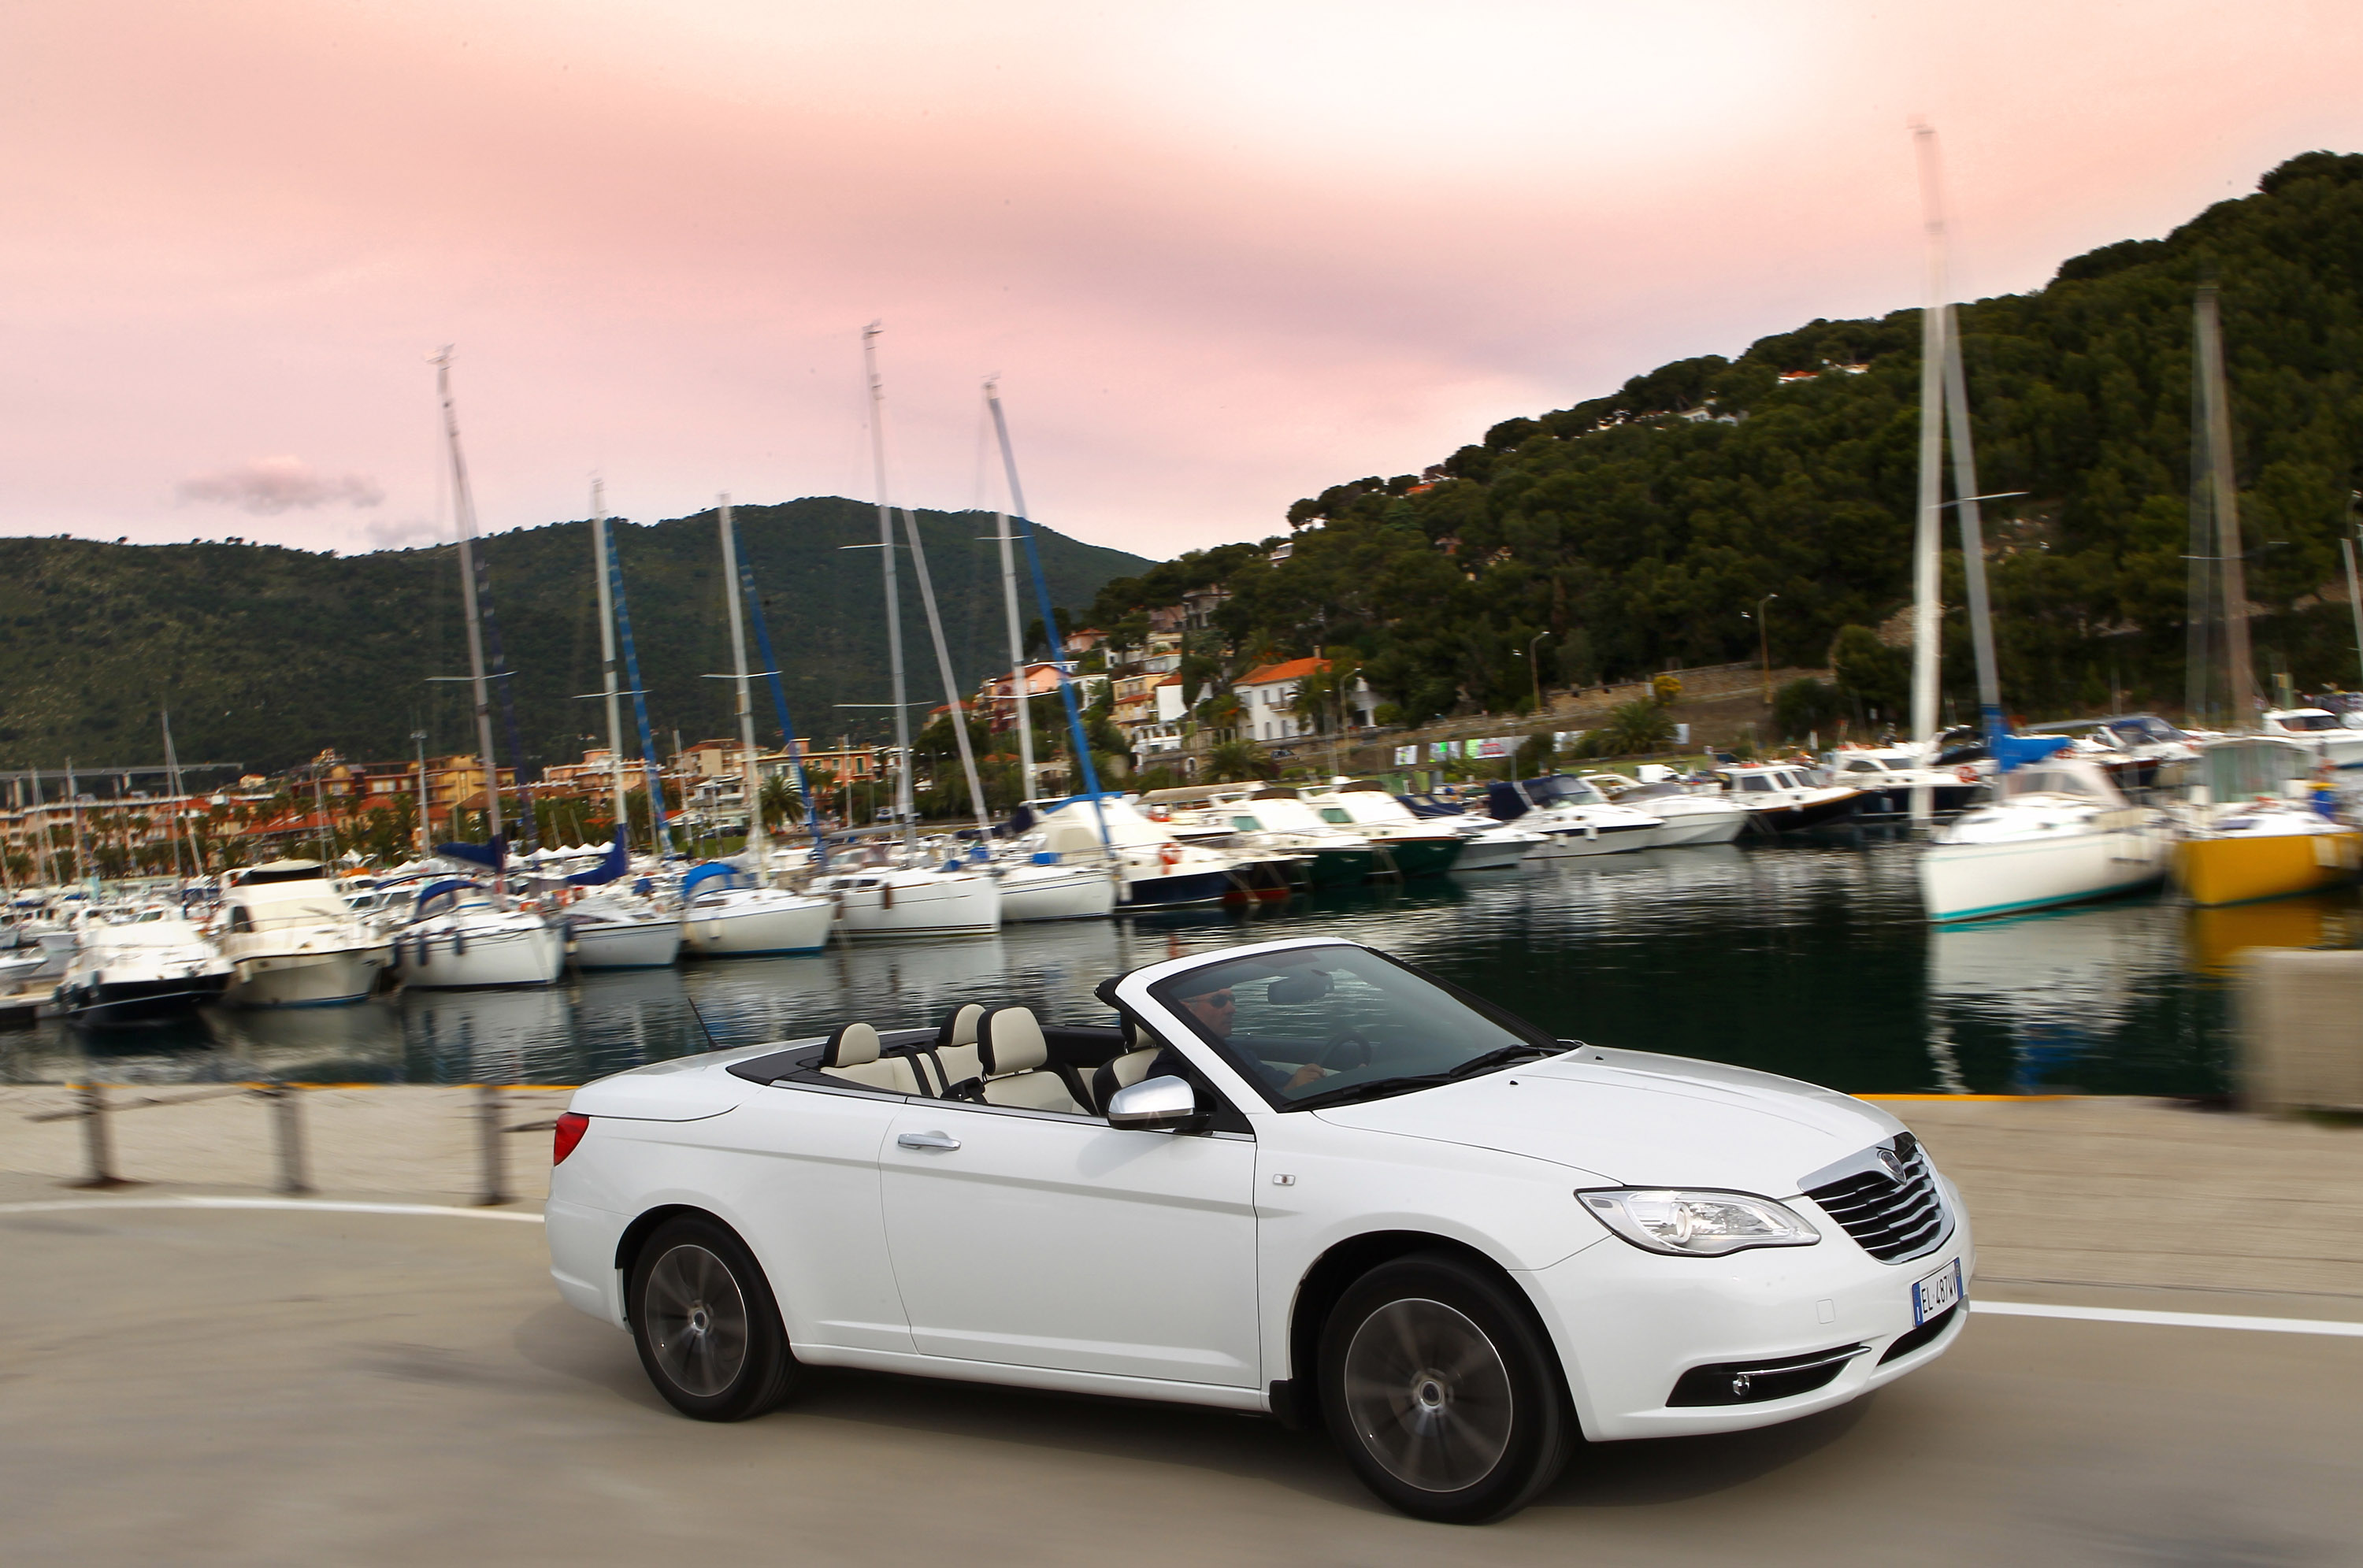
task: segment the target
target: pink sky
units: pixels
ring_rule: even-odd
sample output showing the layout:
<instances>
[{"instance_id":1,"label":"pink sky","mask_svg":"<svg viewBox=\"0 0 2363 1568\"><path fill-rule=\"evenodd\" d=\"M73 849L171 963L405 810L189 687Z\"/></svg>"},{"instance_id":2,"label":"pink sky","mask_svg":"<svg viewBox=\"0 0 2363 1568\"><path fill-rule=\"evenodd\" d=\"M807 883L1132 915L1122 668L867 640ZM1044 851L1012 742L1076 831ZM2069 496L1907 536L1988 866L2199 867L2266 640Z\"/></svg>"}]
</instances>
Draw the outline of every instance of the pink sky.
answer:
<instances>
[{"instance_id":1,"label":"pink sky","mask_svg":"<svg viewBox=\"0 0 2363 1568\"><path fill-rule=\"evenodd\" d=\"M2158 235L2298 150L2363 149L2363 9L2349 4L845 4L129 0L0 11L0 531L163 541L228 535L349 551L438 536L431 348L455 342L462 425L488 530L582 515L594 471L619 513L645 521L699 510L723 489L748 502L871 492L858 345L863 323L882 317L897 500L937 507L994 503L980 458L979 380L999 372L1036 515L1063 531L1150 556L1283 531L1286 504L1331 482L1435 462L1497 420L1600 394L1636 372L1803 323L1917 304L1917 199L1907 121L1925 116L1943 135L1962 296L2039 287L2063 257L2123 237Z\"/></svg>"}]
</instances>

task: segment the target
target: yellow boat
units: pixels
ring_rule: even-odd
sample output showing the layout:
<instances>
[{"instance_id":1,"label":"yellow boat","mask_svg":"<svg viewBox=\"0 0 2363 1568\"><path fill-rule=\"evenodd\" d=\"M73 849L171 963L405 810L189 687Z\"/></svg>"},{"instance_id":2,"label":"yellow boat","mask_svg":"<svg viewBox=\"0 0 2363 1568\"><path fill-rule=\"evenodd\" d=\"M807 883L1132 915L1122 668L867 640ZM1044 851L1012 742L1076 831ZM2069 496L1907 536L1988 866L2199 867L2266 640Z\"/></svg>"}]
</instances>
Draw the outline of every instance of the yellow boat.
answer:
<instances>
[{"instance_id":1,"label":"yellow boat","mask_svg":"<svg viewBox=\"0 0 2363 1568\"><path fill-rule=\"evenodd\" d=\"M2175 846L2174 878L2193 903L2205 907L2236 904L2316 891L2350 879L2363 865L2363 832L2323 819L2307 808L2276 801L2231 810Z\"/></svg>"}]
</instances>

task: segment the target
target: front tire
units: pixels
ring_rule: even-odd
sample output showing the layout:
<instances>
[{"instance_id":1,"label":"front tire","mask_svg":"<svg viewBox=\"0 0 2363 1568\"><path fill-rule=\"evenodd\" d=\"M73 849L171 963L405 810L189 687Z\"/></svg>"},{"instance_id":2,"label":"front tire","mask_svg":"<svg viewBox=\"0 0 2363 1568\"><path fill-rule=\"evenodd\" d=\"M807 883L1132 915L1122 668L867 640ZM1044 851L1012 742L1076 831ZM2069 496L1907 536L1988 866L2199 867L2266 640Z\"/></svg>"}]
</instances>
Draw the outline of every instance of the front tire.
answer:
<instances>
[{"instance_id":1,"label":"front tire","mask_svg":"<svg viewBox=\"0 0 2363 1568\"><path fill-rule=\"evenodd\" d=\"M1349 1286L1325 1324L1320 1342L1320 1386L1326 1421L1348 1462L1372 1493L1407 1515L1437 1522L1475 1524L1500 1518L1521 1507L1563 1471L1576 1438L1572 1415L1548 1342L1506 1284L1446 1253L1425 1253L1381 1264Z\"/></svg>"},{"instance_id":2,"label":"front tire","mask_svg":"<svg viewBox=\"0 0 2363 1568\"><path fill-rule=\"evenodd\" d=\"M635 1342L646 1372L661 1397L683 1414L704 1420L736 1421L761 1414L783 1399L802 1370L791 1351L777 1307L761 1272L739 1238L719 1222L702 1216L685 1216L662 1224L635 1258L627 1294Z\"/></svg>"}]
</instances>

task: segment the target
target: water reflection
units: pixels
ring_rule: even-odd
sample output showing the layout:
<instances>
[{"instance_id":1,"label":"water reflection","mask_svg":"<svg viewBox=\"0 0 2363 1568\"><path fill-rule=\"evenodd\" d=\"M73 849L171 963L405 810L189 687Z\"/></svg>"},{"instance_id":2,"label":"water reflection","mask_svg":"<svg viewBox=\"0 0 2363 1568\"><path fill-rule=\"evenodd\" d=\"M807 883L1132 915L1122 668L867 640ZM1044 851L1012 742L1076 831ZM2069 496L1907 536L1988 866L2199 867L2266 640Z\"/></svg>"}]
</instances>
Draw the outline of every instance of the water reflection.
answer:
<instances>
[{"instance_id":1,"label":"water reflection","mask_svg":"<svg viewBox=\"0 0 2363 1568\"><path fill-rule=\"evenodd\" d=\"M1180 911L1111 922L1026 925L982 938L835 947L817 956L747 959L578 977L547 991L413 994L357 1008L256 1013L217 1010L181 1031L83 1036L53 1022L0 1036L0 1081L60 1081L94 1066L118 1080L248 1078L570 1083L708 1047L817 1034L850 1018L887 1026L932 1025L959 1003L1024 1003L1051 1021L1106 1020L1092 991L1106 977L1164 959L1266 938L1329 933L1363 941L1427 966L1567 1037L1756 1066L1861 1092L2074 1089L2114 1093L2210 1093L2224 1087L2225 978L2253 945L2363 945L2363 919L2352 892L2198 912L2159 898L1994 923L1932 931L1919 916L1912 845L1867 837L1862 843L1700 847L1578 860L1413 886L1331 891L1277 909Z\"/></svg>"}]
</instances>

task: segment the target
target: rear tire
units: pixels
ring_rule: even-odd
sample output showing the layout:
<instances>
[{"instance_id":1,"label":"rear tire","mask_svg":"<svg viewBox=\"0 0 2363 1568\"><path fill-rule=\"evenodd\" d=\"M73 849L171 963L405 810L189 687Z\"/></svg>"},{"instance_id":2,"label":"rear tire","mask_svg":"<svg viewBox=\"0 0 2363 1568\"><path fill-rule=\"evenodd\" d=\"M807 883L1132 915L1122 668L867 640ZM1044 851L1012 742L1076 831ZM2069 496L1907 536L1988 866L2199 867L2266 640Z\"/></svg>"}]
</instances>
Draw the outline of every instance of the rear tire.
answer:
<instances>
[{"instance_id":1,"label":"rear tire","mask_svg":"<svg viewBox=\"0 0 2363 1568\"><path fill-rule=\"evenodd\" d=\"M1379 1265L1347 1288L1323 1328L1319 1359L1320 1387L1326 1421L1348 1463L1374 1495L1408 1515L1437 1522L1476 1524L1501 1518L1522 1507L1562 1473L1577 1439L1574 1420L1550 1343L1507 1284L1445 1252L1419 1253Z\"/></svg>"},{"instance_id":2,"label":"rear tire","mask_svg":"<svg viewBox=\"0 0 2363 1568\"><path fill-rule=\"evenodd\" d=\"M684 1216L662 1224L639 1250L631 1273L627 1298L634 1337L644 1369L660 1394L682 1413L704 1420L734 1421L758 1416L774 1407L789 1393L804 1368L795 1361L767 1280L740 1239L719 1221L702 1216Z\"/></svg>"}]
</instances>

